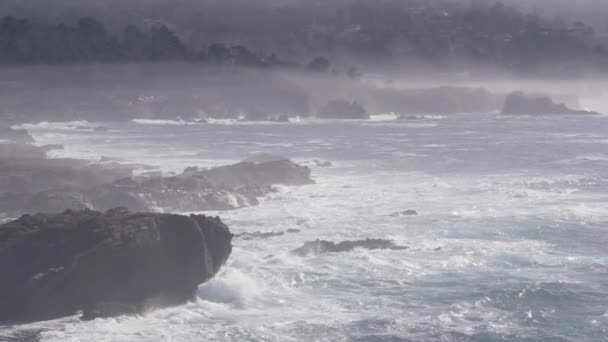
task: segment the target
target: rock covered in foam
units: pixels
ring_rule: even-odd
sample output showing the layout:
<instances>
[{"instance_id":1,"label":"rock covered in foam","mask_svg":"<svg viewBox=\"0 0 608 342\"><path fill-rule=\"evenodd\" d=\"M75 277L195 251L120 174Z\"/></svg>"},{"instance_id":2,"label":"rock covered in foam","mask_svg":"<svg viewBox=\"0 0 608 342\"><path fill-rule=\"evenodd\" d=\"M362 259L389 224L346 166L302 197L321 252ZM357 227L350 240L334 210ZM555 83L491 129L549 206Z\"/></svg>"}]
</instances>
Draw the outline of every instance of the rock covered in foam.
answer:
<instances>
[{"instance_id":1,"label":"rock covered in foam","mask_svg":"<svg viewBox=\"0 0 608 342\"><path fill-rule=\"evenodd\" d=\"M164 214L133 213L123 209L115 209L104 213L88 210L49 214L26 215L17 220L0 226L0 304L0 321L27 321L51 319L74 314L78 311L85 311L85 318L135 312L154 307L179 304L190 300L194 295L198 285L212 278L230 256L232 235L227 227L219 219L198 215L185 216Z\"/></svg>"},{"instance_id":2,"label":"rock covered in foam","mask_svg":"<svg viewBox=\"0 0 608 342\"><path fill-rule=\"evenodd\" d=\"M506 97L502 112L503 115L560 115L583 114L600 114L595 112L573 109L563 104L555 103L549 96L526 94L522 92L515 92L510 94Z\"/></svg>"},{"instance_id":3,"label":"rock covered in foam","mask_svg":"<svg viewBox=\"0 0 608 342\"><path fill-rule=\"evenodd\" d=\"M300 256L316 255L328 253L335 253L352 251L357 248L361 248L373 250L379 249L400 250L406 250L408 247L396 245L393 241L382 239L364 239L366 240L344 241L338 243L322 240L311 241L298 248L291 251L291 253Z\"/></svg>"}]
</instances>

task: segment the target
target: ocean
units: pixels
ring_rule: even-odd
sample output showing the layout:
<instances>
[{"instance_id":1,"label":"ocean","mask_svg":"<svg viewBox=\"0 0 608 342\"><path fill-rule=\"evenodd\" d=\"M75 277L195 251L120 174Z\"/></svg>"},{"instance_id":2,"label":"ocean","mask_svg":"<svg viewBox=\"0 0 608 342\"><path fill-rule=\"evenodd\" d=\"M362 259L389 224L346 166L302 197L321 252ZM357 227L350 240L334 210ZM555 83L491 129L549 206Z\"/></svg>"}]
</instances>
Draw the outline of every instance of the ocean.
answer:
<instances>
[{"instance_id":1,"label":"ocean","mask_svg":"<svg viewBox=\"0 0 608 342\"><path fill-rule=\"evenodd\" d=\"M508 117L495 114L424 116L402 121L379 115L368 121L324 121L306 120L290 123L247 123L231 121L204 123L145 120L105 125L108 131L93 131L99 124L82 122L24 125L40 144L65 144L65 150L53 151L54 156L97 160L103 156L124 162L154 165L166 172L178 172L189 166L216 166L233 163L259 153L277 154L311 167L316 184L296 187L284 186L262 200L260 205L227 212L205 212L222 218L234 232L287 232L280 236L249 240L235 238L232 256L217 277L199 288L196 301L181 306L152 310L143 314L82 322L76 317L16 326L0 326L0 340L13 341L403 341L548 341L596 342L608 340L608 119L602 116ZM390 239L407 250L358 250L300 257L288 252L318 238L335 242L368 238ZM415 210L418 215L393 215L408 210Z\"/></svg>"}]
</instances>

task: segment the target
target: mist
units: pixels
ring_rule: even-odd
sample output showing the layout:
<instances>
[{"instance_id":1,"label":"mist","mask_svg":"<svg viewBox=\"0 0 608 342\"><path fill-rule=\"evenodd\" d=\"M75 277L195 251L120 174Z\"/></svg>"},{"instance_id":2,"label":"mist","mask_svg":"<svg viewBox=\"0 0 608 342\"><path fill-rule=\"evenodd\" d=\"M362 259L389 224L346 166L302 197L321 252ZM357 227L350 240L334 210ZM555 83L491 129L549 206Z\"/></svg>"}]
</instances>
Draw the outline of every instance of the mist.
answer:
<instances>
[{"instance_id":1,"label":"mist","mask_svg":"<svg viewBox=\"0 0 608 342\"><path fill-rule=\"evenodd\" d=\"M26 342L83 341L490 341L513 342L546 341L580 342L603 341L608 330L607 235L608 211L608 34L606 1L526 0L105 0L2 0L0 10L0 340Z\"/></svg>"}]
</instances>

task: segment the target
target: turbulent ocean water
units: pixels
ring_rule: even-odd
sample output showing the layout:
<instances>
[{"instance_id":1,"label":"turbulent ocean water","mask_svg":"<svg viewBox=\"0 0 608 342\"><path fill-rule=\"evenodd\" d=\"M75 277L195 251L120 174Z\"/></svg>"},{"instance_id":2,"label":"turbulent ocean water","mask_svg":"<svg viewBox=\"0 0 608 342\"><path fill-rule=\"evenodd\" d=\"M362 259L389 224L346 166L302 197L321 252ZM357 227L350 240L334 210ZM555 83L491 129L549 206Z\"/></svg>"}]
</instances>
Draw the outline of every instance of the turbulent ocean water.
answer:
<instances>
[{"instance_id":1,"label":"turbulent ocean water","mask_svg":"<svg viewBox=\"0 0 608 342\"><path fill-rule=\"evenodd\" d=\"M209 124L191 124L179 121L141 121L108 126L109 132L75 129L88 123L27 125L39 144L65 144L66 150L53 152L58 156L95 159L103 156L158 166L164 171L179 171L190 165L211 166L236 162L259 152L287 156L312 168L316 185L281 188L254 207L218 213L235 233L297 230L301 232L257 240L234 239L234 253L217 278L199 288L196 301L182 306L151 311L143 315L81 322L75 317L26 325L0 326L0 341L457 341L608 341L608 119L604 117L507 117L488 115L430 116L408 121L314 121L283 124L216 122ZM308 241L322 239L336 242L369 238L391 239L407 250L362 250L297 258L288 252ZM416 209L418 216L396 216L392 213ZM332 167L317 167L313 160L332 162Z\"/></svg>"}]
</instances>

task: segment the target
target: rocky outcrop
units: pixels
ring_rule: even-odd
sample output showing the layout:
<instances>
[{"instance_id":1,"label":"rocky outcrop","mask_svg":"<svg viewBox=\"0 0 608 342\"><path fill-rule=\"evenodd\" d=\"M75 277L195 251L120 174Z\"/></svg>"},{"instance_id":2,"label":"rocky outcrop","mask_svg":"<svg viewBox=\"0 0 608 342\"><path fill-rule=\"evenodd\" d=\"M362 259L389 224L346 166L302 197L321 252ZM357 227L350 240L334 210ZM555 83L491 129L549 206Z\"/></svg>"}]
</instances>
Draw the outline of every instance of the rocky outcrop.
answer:
<instances>
[{"instance_id":1,"label":"rocky outcrop","mask_svg":"<svg viewBox=\"0 0 608 342\"><path fill-rule=\"evenodd\" d=\"M24 158L13 155L2 157L3 145L0 144L0 198L3 193L28 194L57 189L80 189L93 187L127 177L132 177L132 166L115 163L92 163L84 160L66 159ZM30 146L24 146L19 153L22 157L25 149L31 155L44 152L36 150L30 150ZM13 154L16 150L12 148L9 154Z\"/></svg>"},{"instance_id":2,"label":"rocky outcrop","mask_svg":"<svg viewBox=\"0 0 608 342\"><path fill-rule=\"evenodd\" d=\"M408 249L408 247L396 245L395 243L389 240L379 239L364 239L366 240L344 241L338 243L322 240L317 240L306 243L302 246L290 252L299 256L318 255L328 253L335 253L352 251L356 248L362 248L372 250L380 249L399 250L403 250Z\"/></svg>"},{"instance_id":3,"label":"rocky outcrop","mask_svg":"<svg viewBox=\"0 0 608 342\"><path fill-rule=\"evenodd\" d=\"M508 95L506 99L502 110L502 114L507 115L554 115L599 114L599 113L581 110L572 109L565 105L556 103L550 98L548 96L527 94L520 92L515 92Z\"/></svg>"},{"instance_id":4,"label":"rocky outcrop","mask_svg":"<svg viewBox=\"0 0 608 342\"><path fill-rule=\"evenodd\" d=\"M197 215L187 216L163 214L133 213L123 209L115 209L104 213L88 210L49 214L26 215L15 221L0 226L0 304L0 321L27 321L51 319L75 314L83 310L86 319L99 315L112 315L183 303L193 298L198 285L213 277L230 255L232 235L227 227L219 219Z\"/></svg>"},{"instance_id":5,"label":"rocky outcrop","mask_svg":"<svg viewBox=\"0 0 608 342\"><path fill-rule=\"evenodd\" d=\"M483 88L451 87L447 87L402 89L386 87L375 89L371 92L375 106L375 110L381 112L390 112L404 114L401 118L410 120L424 118L416 115L421 114L449 114L472 113L486 113L500 110L500 107L504 100L504 95L495 94Z\"/></svg>"},{"instance_id":6,"label":"rocky outcrop","mask_svg":"<svg viewBox=\"0 0 608 342\"><path fill-rule=\"evenodd\" d=\"M179 175L170 177L150 178L129 178L95 188L87 192L86 196L91 207L100 210L104 210L117 204L137 210L149 210L160 209L164 211L177 211L228 210L258 204L258 198L273 191L273 185L302 185L311 183L310 170L287 160L278 160L259 163L245 162L209 169L189 168Z\"/></svg>"},{"instance_id":7,"label":"rocky outcrop","mask_svg":"<svg viewBox=\"0 0 608 342\"><path fill-rule=\"evenodd\" d=\"M330 119L369 119L370 115L367 111L363 106L356 102L350 102L343 100L331 100L324 106L319 110L318 115L319 118Z\"/></svg>"},{"instance_id":8,"label":"rocky outcrop","mask_svg":"<svg viewBox=\"0 0 608 342\"><path fill-rule=\"evenodd\" d=\"M32 212L54 212L69 209L82 209L87 208L104 211L117 206L125 207L137 211L152 211L181 212L215 210L229 210L258 204L258 198L268 194L274 190L274 185L301 185L313 183L310 169L285 159L272 159L259 162L249 161L210 169L188 168L181 174L168 177L157 176L129 177L107 183L86 187L62 187L36 192L7 192L0 196L0 212L9 217L13 217Z\"/></svg>"}]
</instances>

